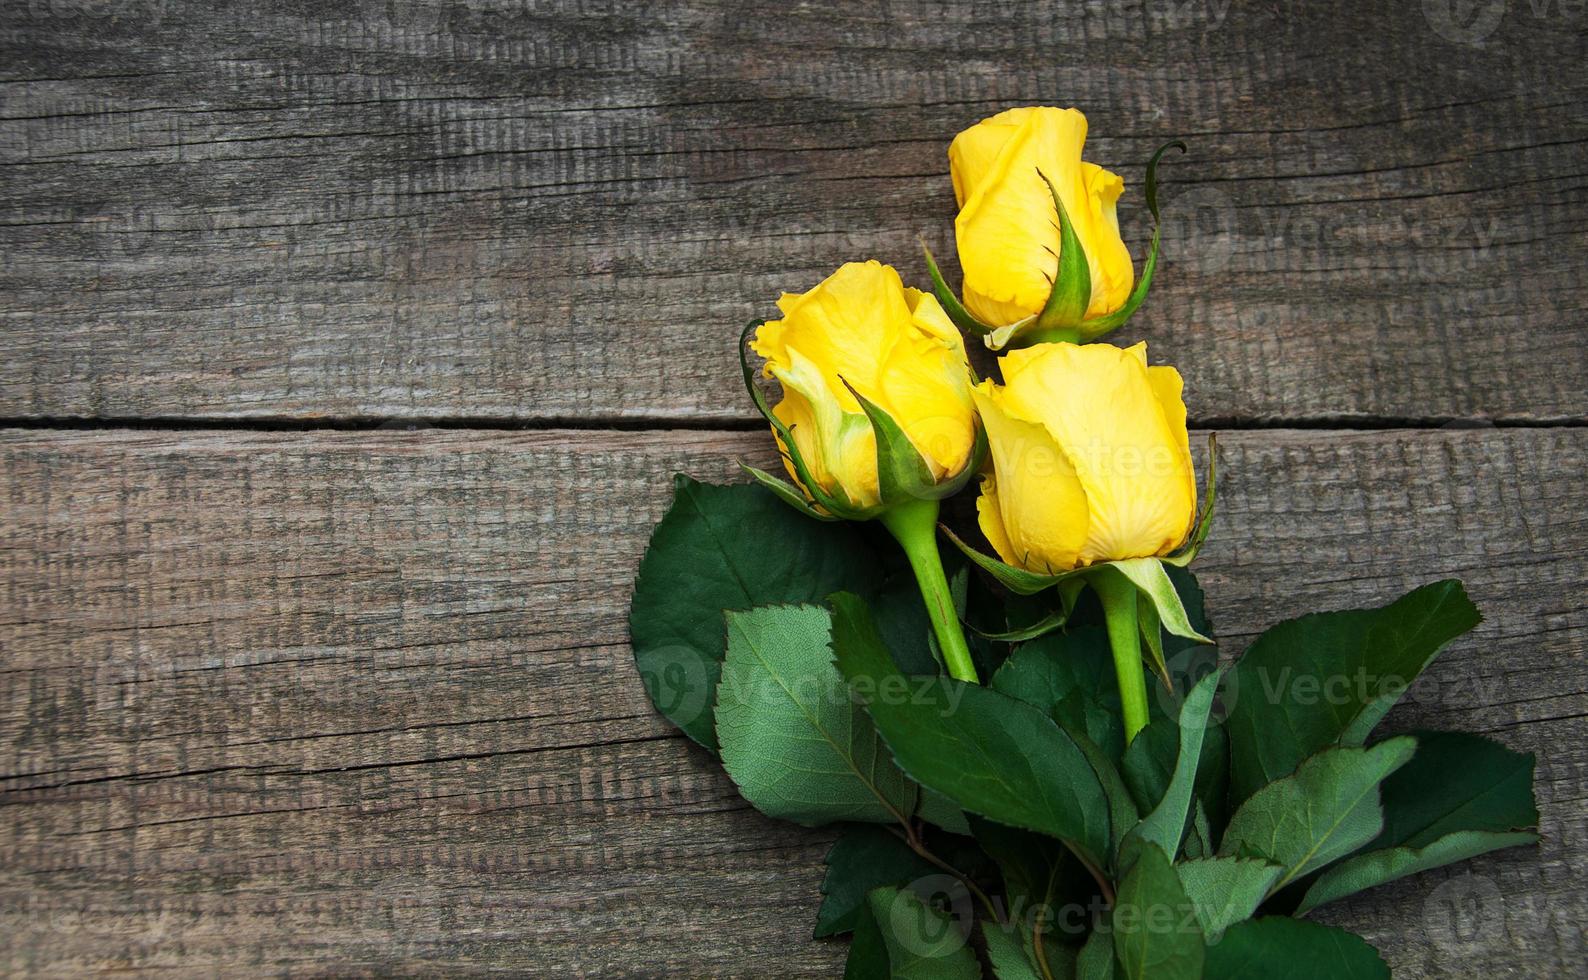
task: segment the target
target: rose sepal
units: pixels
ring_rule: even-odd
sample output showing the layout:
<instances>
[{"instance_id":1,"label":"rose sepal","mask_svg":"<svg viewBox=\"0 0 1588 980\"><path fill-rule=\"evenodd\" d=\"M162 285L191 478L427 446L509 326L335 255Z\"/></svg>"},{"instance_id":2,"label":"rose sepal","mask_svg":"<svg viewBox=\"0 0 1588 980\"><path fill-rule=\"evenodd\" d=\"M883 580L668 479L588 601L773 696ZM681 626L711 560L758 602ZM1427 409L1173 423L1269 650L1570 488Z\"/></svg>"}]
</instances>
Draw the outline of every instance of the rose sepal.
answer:
<instances>
[{"instance_id":1,"label":"rose sepal","mask_svg":"<svg viewBox=\"0 0 1588 980\"><path fill-rule=\"evenodd\" d=\"M939 528L964 555L1012 591L1021 595L1032 595L1053 587L1111 572L1121 574L1152 601L1163 628L1174 634L1206 644L1214 641L1195 630L1164 568L1167 559L1155 557L1137 558L1109 561L1050 575L1035 573L1009 565L974 548L945 526ZM1062 625L1062 620L1051 625Z\"/></svg>"},{"instance_id":2,"label":"rose sepal","mask_svg":"<svg viewBox=\"0 0 1588 980\"><path fill-rule=\"evenodd\" d=\"M1039 313L1000 327L986 324L969 311L948 286L930 250L922 244L933 292L952 321L966 333L981 338L986 346L995 352L1042 343L1064 342L1085 343L1097 340L1123 325L1140 308L1148 293L1157 267L1161 238L1161 218L1157 198L1157 166L1171 147L1187 153L1186 143L1177 140L1164 143L1152 154L1146 169L1144 197L1155 224L1149 250L1140 276L1125 303L1109 314L1089 319L1083 317L1091 298L1092 282L1085 253L1056 188L1046 174L1038 171L1053 198L1060 237L1059 262L1048 299Z\"/></svg>"},{"instance_id":3,"label":"rose sepal","mask_svg":"<svg viewBox=\"0 0 1588 980\"><path fill-rule=\"evenodd\" d=\"M747 343L750 333L765 323L764 319L751 320L741 333L738 345L744 384L759 412L771 426L778 437L782 453L789 463L809 500L829 514L843 519L862 520L874 517L882 508L861 508L840 489L830 492L813 479L793 437L792 429L773 413L763 394L755 384L753 370L746 355ZM777 492L775 484L784 482L767 474L772 483L767 486ZM787 484L782 484L792 492L795 488ZM787 496L780 492L779 496L788 501Z\"/></svg>"},{"instance_id":4,"label":"rose sepal","mask_svg":"<svg viewBox=\"0 0 1588 980\"><path fill-rule=\"evenodd\" d=\"M1189 150L1183 141L1175 140L1161 145L1149 160L1146 171L1144 197L1155 224L1148 255L1143 265L1142 273L1126 301L1117 311L1081 323L1081 343L1098 339L1121 326L1132 316L1145 300L1152 282L1158 260L1161 235L1161 221L1157 198L1157 166L1164 153L1171 148L1178 148L1183 154Z\"/></svg>"},{"instance_id":5,"label":"rose sepal","mask_svg":"<svg viewBox=\"0 0 1588 980\"><path fill-rule=\"evenodd\" d=\"M1055 210L1055 222L1060 240L1056 271L1050 282L1050 292L1042 310L1036 316L996 330L983 341L994 351L1005 349L1017 335L1024 345L1045 342L1077 342L1081 334L1081 325L1091 300L1093 283L1086 253L1056 186L1047 174L1038 169L1037 173L1047 187Z\"/></svg>"},{"instance_id":6,"label":"rose sepal","mask_svg":"<svg viewBox=\"0 0 1588 980\"><path fill-rule=\"evenodd\" d=\"M770 490L783 501L807 516L825 522L834 522L842 520L840 517L817 510L797 487L765 471L749 465L739 459L738 464L741 470L751 477L758 483Z\"/></svg>"},{"instance_id":7,"label":"rose sepal","mask_svg":"<svg viewBox=\"0 0 1588 980\"><path fill-rule=\"evenodd\" d=\"M932 253L922 237L921 244L934 295L952 322L963 331L979 338L984 338L994 331L994 327L984 323L967 309L948 286Z\"/></svg>"},{"instance_id":8,"label":"rose sepal","mask_svg":"<svg viewBox=\"0 0 1588 980\"><path fill-rule=\"evenodd\" d=\"M1078 577L1058 583L1057 590L1060 600L1060 607L1032 623L1025 626L999 632L990 632L982 630L969 623L964 624L971 630L986 639L1003 642L1023 642L1039 638L1061 628L1068 622L1085 587L1086 582Z\"/></svg>"},{"instance_id":9,"label":"rose sepal","mask_svg":"<svg viewBox=\"0 0 1588 980\"><path fill-rule=\"evenodd\" d=\"M845 380L846 387L861 406L872 426L875 435L879 494L883 509L900 502L912 499L941 500L959 492L973 475L979 471L988 451L985 429L978 424L972 451L959 472L942 480L935 479L926 460L889 412L863 396Z\"/></svg>"}]
</instances>

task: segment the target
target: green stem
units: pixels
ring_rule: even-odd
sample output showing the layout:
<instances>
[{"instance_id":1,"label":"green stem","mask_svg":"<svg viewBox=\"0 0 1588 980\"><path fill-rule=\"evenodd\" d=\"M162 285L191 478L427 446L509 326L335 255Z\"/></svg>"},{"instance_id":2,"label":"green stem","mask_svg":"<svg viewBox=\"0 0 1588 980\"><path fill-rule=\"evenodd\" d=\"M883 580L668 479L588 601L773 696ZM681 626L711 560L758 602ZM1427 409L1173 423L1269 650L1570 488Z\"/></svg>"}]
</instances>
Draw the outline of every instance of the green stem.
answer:
<instances>
[{"instance_id":1,"label":"green stem","mask_svg":"<svg viewBox=\"0 0 1588 980\"><path fill-rule=\"evenodd\" d=\"M899 837L919 856L930 863L960 880L981 903L991 920L995 922L1001 921L997 909L991 902L988 896L971 878L931 852L925 845L916 829L907 821L903 823L904 832L900 833L897 829L888 827Z\"/></svg>"},{"instance_id":2,"label":"green stem","mask_svg":"<svg viewBox=\"0 0 1588 980\"><path fill-rule=\"evenodd\" d=\"M906 502L890 508L878 518L901 545L912 567L949 674L960 681L980 684L947 582L937 545L936 530L939 501L921 499Z\"/></svg>"},{"instance_id":3,"label":"green stem","mask_svg":"<svg viewBox=\"0 0 1588 980\"><path fill-rule=\"evenodd\" d=\"M1135 585L1114 570L1104 570L1088 578L1102 601L1112 651L1124 717L1124 728L1127 745L1146 726L1148 719L1146 686L1141 653L1141 638L1137 607L1138 595Z\"/></svg>"}]
</instances>

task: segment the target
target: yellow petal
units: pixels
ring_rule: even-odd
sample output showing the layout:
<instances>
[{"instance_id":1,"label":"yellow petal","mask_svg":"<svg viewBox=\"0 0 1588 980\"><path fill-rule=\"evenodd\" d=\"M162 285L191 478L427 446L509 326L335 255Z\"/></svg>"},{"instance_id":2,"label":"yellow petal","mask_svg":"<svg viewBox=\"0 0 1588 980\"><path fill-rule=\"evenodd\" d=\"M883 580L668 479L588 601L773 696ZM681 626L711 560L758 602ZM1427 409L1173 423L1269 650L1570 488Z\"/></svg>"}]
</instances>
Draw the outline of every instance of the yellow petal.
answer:
<instances>
[{"instance_id":1,"label":"yellow petal","mask_svg":"<svg viewBox=\"0 0 1588 980\"><path fill-rule=\"evenodd\" d=\"M996 161L998 154L1028 116L1036 110L1028 106L1004 111L959 133L952 142L949 149L950 169L958 206L963 207L971 189L978 185Z\"/></svg>"},{"instance_id":2,"label":"yellow petal","mask_svg":"<svg viewBox=\"0 0 1588 980\"><path fill-rule=\"evenodd\" d=\"M1093 222L1092 235L1082 239L1089 257L1092 276L1092 294L1087 317L1103 316L1120 308L1127 300L1134 283L1134 270L1128 249L1121 236L1117 214L1117 202L1124 189L1123 179L1118 175L1090 163L1082 163L1082 173L1088 197L1087 211Z\"/></svg>"},{"instance_id":3,"label":"yellow petal","mask_svg":"<svg viewBox=\"0 0 1588 980\"><path fill-rule=\"evenodd\" d=\"M1003 521L1001 503L998 496L995 474L989 473L982 477L977 503L978 521L980 528L997 555L1007 564L1020 568L1019 557L1010 540Z\"/></svg>"},{"instance_id":4,"label":"yellow petal","mask_svg":"<svg viewBox=\"0 0 1588 980\"><path fill-rule=\"evenodd\" d=\"M983 531L1005 562L1037 573L1052 573L1075 567L1087 537L1089 525L1086 493L1068 458L1041 425L1025 422L1007 413L1002 405L1004 391L987 382L972 391L987 432L995 479L983 482L982 499L978 504Z\"/></svg>"},{"instance_id":5,"label":"yellow petal","mask_svg":"<svg viewBox=\"0 0 1588 980\"><path fill-rule=\"evenodd\" d=\"M898 332L909 327L911 316L897 271L874 260L844 265L816 287L801 295L785 294L778 304L784 315L781 321L770 321L758 329L753 351L768 359L768 370L778 363L788 364L786 349L793 343L819 370L845 411L859 412L859 405L845 388L844 380L866 394L871 389Z\"/></svg>"},{"instance_id":6,"label":"yellow petal","mask_svg":"<svg viewBox=\"0 0 1588 980\"><path fill-rule=\"evenodd\" d=\"M774 409L774 414L791 427L792 434L813 479L830 492L860 508L879 502L874 431L851 395L846 394L857 410L848 412L818 366L797 347L785 346L783 352L788 364L769 362L769 368L784 387L786 397ZM784 409L793 402L795 407Z\"/></svg>"},{"instance_id":7,"label":"yellow petal","mask_svg":"<svg viewBox=\"0 0 1588 980\"><path fill-rule=\"evenodd\" d=\"M938 340L947 347L964 355L963 337L932 294L906 286L903 291L913 324L923 333Z\"/></svg>"},{"instance_id":8,"label":"yellow petal","mask_svg":"<svg viewBox=\"0 0 1588 980\"><path fill-rule=\"evenodd\" d=\"M1008 381L1002 401L1006 413L1042 426L1065 453L1085 491L1091 517L1087 539L1079 554L1082 563L1166 554L1181 543L1194 513L1194 487L1189 484L1183 419L1173 425L1159 396L1170 394L1167 387L1156 388L1143 361L1144 351L1126 350L1104 344L1048 344L1022 352L1017 371Z\"/></svg>"},{"instance_id":9,"label":"yellow petal","mask_svg":"<svg viewBox=\"0 0 1588 980\"><path fill-rule=\"evenodd\" d=\"M1194 467L1190 453L1187 423L1188 412L1183 397L1183 378L1173 366L1148 366L1148 379L1158 400L1171 433L1176 436L1180 474L1190 506L1186 526L1181 535L1182 540L1194 527L1197 504L1197 489Z\"/></svg>"},{"instance_id":10,"label":"yellow petal","mask_svg":"<svg viewBox=\"0 0 1588 980\"><path fill-rule=\"evenodd\" d=\"M967 463L974 444L976 420L970 394L969 373L961 336L932 296L907 288L906 297L911 304L914 330L900 332L879 377L877 392L867 395L891 414L927 461L937 479L959 474Z\"/></svg>"},{"instance_id":11,"label":"yellow petal","mask_svg":"<svg viewBox=\"0 0 1588 980\"><path fill-rule=\"evenodd\" d=\"M937 477L962 472L974 444L976 420L969 394L968 366L962 339L933 296L903 287L897 271L878 262L848 263L805 294L785 294L777 301L783 318L760 325L751 348L766 359L765 372L781 381L786 395L773 412L794 426L793 438L815 482L860 508L878 503L875 435L852 389L890 414L918 448Z\"/></svg>"},{"instance_id":12,"label":"yellow petal","mask_svg":"<svg viewBox=\"0 0 1588 980\"><path fill-rule=\"evenodd\" d=\"M1058 264L1059 236L1056 213L1045 177L1056 187L1087 258L1093 285L1087 315L1094 317L1116 310L1126 300L1134 277L1128 251L1119 235L1115 205L1124 184L1116 175L1080 160L1087 128L1084 116L1076 110L1040 107L1001 116L1008 121L996 124L991 120L962 134L955 172L956 192L964 202L955 226L964 278L964 301L971 311L991 325L1004 326L1039 312L1045 305Z\"/></svg>"}]
</instances>

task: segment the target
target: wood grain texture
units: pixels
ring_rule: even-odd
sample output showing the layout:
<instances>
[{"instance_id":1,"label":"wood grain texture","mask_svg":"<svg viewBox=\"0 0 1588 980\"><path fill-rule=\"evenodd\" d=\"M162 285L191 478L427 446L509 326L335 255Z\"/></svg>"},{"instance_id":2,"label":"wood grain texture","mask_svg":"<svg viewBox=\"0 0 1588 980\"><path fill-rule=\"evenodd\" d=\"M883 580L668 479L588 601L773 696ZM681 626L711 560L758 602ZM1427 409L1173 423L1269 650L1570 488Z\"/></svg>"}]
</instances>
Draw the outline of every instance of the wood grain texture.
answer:
<instances>
[{"instance_id":1,"label":"wood grain texture","mask_svg":"<svg viewBox=\"0 0 1588 980\"><path fill-rule=\"evenodd\" d=\"M509 972L542 976L836 976L845 947L809 939L827 834L776 824L749 810L714 764L651 712L628 652L625 623L630 578L677 469L721 480L737 455L766 462L762 435L697 432L9 432L0 433L0 898L5 972ZM1583 590L1588 580L1588 431L1564 428L1406 432L1268 431L1227 434L1223 442L1220 518L1199 565L1217 626L1232 651L1279 618L1318 608L1377 603L1439 576L1463 577L1485 615L1391 714L1391 727L1467 727L1536 753L1545 842L1384 888L1325 917L1365 932L1405 978L1578 976L1586 954L1585 787L1588 783L1588 667Z\"/></svg>"},{"instance_id":2,"label":"wood grain texture","mask_svg":"<svg viewBox=\"0 0 1588 980\"><path fill-rule=\"evenodd\" d=\"M217 5L190 0L12 0L0 33L0 417L299 419L365 417L569 421L749 419L734 373L733 336L783 290L804 290L846 258L883 257L922 283L918 234L947 256L953 208L944 150L955 131L1010 104L1078 104L1092 116L1091 154L1128 178L1124 222L1139 259L1148 231L1139 193L1142 163L1161 141L1184 136L1194 153L1166 165L1166 256L1154 298L1129 332L1184 368L1202 421L1583 419L1588 354L1580 280L1588 250L1588 27L1580 4L1533 0L1278 4L1237 0L826 3L368 0Z\"/></svg>"}]
</instances>

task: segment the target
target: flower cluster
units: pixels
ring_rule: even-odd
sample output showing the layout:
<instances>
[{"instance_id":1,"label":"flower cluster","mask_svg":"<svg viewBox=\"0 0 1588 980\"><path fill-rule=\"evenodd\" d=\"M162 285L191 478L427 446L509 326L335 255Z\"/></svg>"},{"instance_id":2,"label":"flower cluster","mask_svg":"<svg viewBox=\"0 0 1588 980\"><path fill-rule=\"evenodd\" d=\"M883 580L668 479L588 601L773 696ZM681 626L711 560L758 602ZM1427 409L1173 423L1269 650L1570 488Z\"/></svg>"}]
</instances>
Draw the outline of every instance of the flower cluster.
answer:
<instances>
[{"instance_id":1,"label":"flower cluster","mask_svg":"<svg viewBox=\"0 0 1588 980\"><path fill-rule=\"evenodd\" d=\"M881 261L848 262L807 292L780 297L778 319L749 324L738 345L745 384L771 428L786 474L745 467L755 482L712 486L678 475L672 505L655 529L636 580L629 622L636 662L654 706L721 764L746 801L768 816L809 826L836 825L815 937L851 934L846 977L1221 979L1257 975L1388 978L1378 953L1358 936L1302 918L1318 906L1410 874L1537 838L1532 759L1476 734L1432 732L1373 739L1373 731L1418 674L1481 618L1457 581L1430 583L1385 606L1310 615L1268 629L1233 663L1220 658L1191 563L1214 511L1216 447L1210 442L1199 494L1180 373L1149 361L1147 348L1103 341L1141 306L1157 264L1157 233L1137 275L1115 214L1122 178L1082 159L1087 121L1075 109L1021 108L1000 113L958 135L949 149L963 290L955 294L928 252L929 291L913 289ZM953 523L978 546L939 523L942 502L979 478L979 496ZM1159 149L1146 166L1143 197L1155 221Z\"/></svg>"},{"instance_id":2,"label":"flower cluster","mask_svg":"<svg viewBox=\"0 0 1588 980\"><path fill-rule=\"evenodd\" d=\"M1198 500L1180 375L1173 367L1149 365L1144 343L1125 349L1094 341L1119 326L1140 304L1157 260L1157 236L1139 284L1114 211L1125 185L1119 176L1082 159L1087 120L1078 110L1038 107L1005 111L958 134L948 152L959 211L955 228L964 281L962 298L951 293L928 252L934 292L907 288L896 270L875 260L848 263L806 293L780 298L781 318L752 325L751 349L765 360L764 375L781 382L784 398L769 410L746 370L748 386L773 426L793 487L759 470L753 474L812 517L882 521L911 557L951 675L977 681L934 549L938 502L980 472L980 528L999 558L973 557L1019 590L1036 592L1069 579L1094 585L1119 621L1121 683L1128 684L1127 738L1147 723L1137 630L1143 598L1153 605L1146 618L1195 639L1176 598L1157 562L1192 542ZM1003 383L975 378L961 329L996 351ZM1155 157L1149 167L1150 205L1155 215Z\"/></svg>"}]
</instances>

